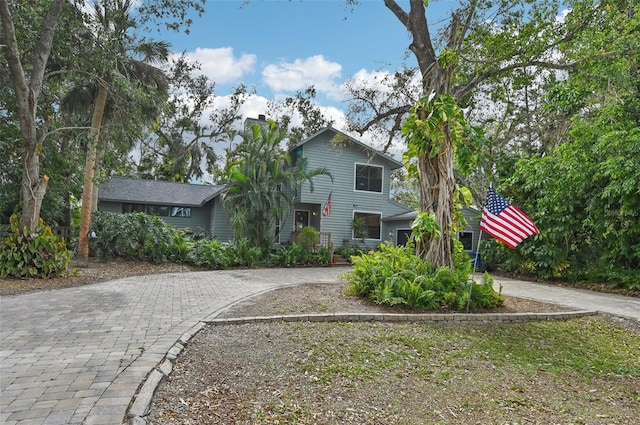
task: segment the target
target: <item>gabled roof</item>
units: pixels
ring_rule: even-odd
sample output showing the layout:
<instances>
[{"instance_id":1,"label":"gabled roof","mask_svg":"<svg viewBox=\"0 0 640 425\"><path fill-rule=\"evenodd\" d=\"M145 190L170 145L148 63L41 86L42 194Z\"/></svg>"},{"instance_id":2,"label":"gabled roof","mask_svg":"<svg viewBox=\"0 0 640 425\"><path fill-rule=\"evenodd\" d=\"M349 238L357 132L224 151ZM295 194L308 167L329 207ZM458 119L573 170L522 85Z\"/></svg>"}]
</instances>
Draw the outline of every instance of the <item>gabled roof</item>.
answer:
<instances>
[{"instance_id":1,"label":"gabled roof","mask_svg":"<svg viewBox=\"0 0 640 425\"><path fill-rule=\"evenodd\" d=\"M327 132L332 132L336 135L340 135L360 148L372 155L378 156L388 161L393 165L392 169L403 167L403 164L392 157L386 154L381 151L377 150L366 144L333 127L329 126L313 134L296 145L290 150L292 151L315 139L320 135Z\"/></svg>"},{"instance_id":2,"label":"gabled roof","mask_svg":"<svg viewBox=\"0 0 640 425\"><path fill-rule=\"evenodd\" d=\"M156 180L149 180L115 177L111 177L99 184L98 200L103 201L165 205L176 205L188 207L199 207L220 194L225 186L179 183Z\"/></svg>"}]
</instances>

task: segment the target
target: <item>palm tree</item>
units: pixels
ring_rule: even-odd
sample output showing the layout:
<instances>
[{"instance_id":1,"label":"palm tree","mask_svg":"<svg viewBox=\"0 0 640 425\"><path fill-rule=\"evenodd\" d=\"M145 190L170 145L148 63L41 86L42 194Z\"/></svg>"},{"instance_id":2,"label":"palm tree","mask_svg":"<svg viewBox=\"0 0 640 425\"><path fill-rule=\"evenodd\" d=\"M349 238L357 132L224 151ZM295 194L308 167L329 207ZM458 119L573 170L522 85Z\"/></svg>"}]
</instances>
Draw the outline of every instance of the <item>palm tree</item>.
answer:
<instances>
[{"instance_id":1,"label":"palm tree","mask_svg":"<svg viewBox=\"0 0 640 425\"><path fill-rule=\"evenodd\" d=\"M313 192L313 178L319 175L327 175L332 178L331 174L324 168L308 171L306 158L299 158L293 166L290 156L281 147L284 136L278 132L274 122L270 122L265 126L253 125L244 135L244 140L231 155L227 164L226 175L228 188L223 198L223 204L230 217L230 222L237 239L246 235L252 245L259 247L265 252L271 248L276 236L270 232L277 222L284 222L291 208L295 194L303 182L308 181Z\"/></svg>"},{"instance_id":2,"label":"palm tree","mask_svg":"<svg viewBox=\"0 0 640 425\"><path fill-rule=\"evenodd\" d=\"M94 179L99 161L100 153L105 150L100 148L100 136L110 90L116 90L114 82L135 82L167 92L167 78L161 70L150 64L154 62L167 62L169 50L169 43L152 41L136 44L136 40L129 32L136 27L136 21L131 17L132 5L131 0L103 0L94 4L94 29L98 51L105 55L105 59L110 58L98 72L97 87L89 136L89 145L86 160L79 237L78 260L85 264L88 260L89 249L88 240L92 209L94 204ZM133 59L141 56L141 60Z\"/></svg>"}]
</instances>

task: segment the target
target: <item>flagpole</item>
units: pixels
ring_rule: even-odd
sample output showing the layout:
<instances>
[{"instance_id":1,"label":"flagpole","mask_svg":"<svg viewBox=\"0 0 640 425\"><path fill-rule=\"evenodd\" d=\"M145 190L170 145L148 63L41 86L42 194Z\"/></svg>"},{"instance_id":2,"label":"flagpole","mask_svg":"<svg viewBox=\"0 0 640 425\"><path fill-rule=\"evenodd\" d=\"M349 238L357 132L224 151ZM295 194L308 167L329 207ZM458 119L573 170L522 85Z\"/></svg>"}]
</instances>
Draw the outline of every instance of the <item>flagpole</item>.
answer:
<instances>
[{"instance_id":1,"label":"flagpole","mask_svg":"<svg viewBox=\"0 0 640 425\"><path fill-rule=\"evenodd\" d=\"M467 301L466 312L468 313L469 311L470 303L472 292L473 285L475 284L474 276L476 269L476 267L478 262L479 252L482 235L482 230L480 230L480 233L476 247L476 251L474 260L473 261L473 267L472 272L471 279L469 279L469 296Z\"/></svg>"},{"instance_id":2,"label":"flagpole","mask_svg":"<svg viewBox=\"0 0 640 425\"><path fill-rule=\"evenodd\" d=\"M477 244L476 246L475 257L473 261L473 265L469 288L469 296L467 301L466 312L469 313L470 302L472 293L473 285L475 282L474 277L478 261L483 230L479 229L480 232ZM492 184L490 181L490 189L492 188ZM485 201L486 204L486 198Z\"/></svg>"}]
</instances>

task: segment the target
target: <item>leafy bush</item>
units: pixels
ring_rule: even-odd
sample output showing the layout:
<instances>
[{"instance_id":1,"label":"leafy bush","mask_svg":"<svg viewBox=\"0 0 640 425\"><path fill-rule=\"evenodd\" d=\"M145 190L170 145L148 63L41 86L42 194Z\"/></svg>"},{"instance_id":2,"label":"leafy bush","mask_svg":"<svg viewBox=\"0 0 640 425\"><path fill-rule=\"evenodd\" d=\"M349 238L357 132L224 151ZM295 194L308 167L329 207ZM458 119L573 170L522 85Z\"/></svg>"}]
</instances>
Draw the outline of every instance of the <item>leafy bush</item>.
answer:
<instances>
[{"instance_id":1,"label":"leafy bush","mask_svg":"<svg viewBox=\"0 0 640 425\"><path fill-rule=\"evenodd\" d=\"M187 261L189 264L214 270L227 269L230 265L230 256L221 242L217 240L205 239L199 239L193 243L193 245L187 257Z\"/></svg>"},{"instance_id":2,"label":"leafy bush","mask_svg":"<svg viewBox=\"0 0 640 425\"><path fill-rule=\"evenodd\" d=\"M20 229L20 216L13 214L10 219L11 227L11 233L3 239L0 251L0 277L10 276L15 277L36 277L45 278L62 275L67 269L70 263L72 255L66 246L65 242L54 235L50 227L45 225L41 218L33 234L28 228Z\"/></svg>"},{"instance_id":3,"label":"leafy bush","mask_svg":"<svg viewBox=\"0 0 640 425\"><path fill-rule=\"evenodd\" d=\"M293 245L287 248L280 248L276 253L265 256L260 248L250 243L249 239L245 238L228 243L206 238L201 233L195 237L188 237L183 231L177 230L163 222L159 217L147 215L142 213L120 214L105 212L96 212L93 216L93 230L96 234L96 238L90 242L100 258L105 260L116 257L160 263L169 261L183 263L215 270L236 267L251 267L271 265L289 267L304 265L330 265L331 255L325 247L317 250L306 249L299 245ZM317 241L317 231L311 228L315 233L307 231L309 247L313 247Z\"/></svg>"},{"instance_id":4,"label":"leafy bush","mask_svg":"<svg viewBox=\"0 0 640 425\"><path fill-rule=\"evenodd\" d=\"M168 261L171 256L173 260L180 260L171 255L176 253L176 239L180 237L179 232L171 226L165 223L158 217L141 213L119 214L98 211L93 214L92 219L93 230L97 237L91 242L99 257L106 260L113 257L117 257L161 263Z\"/></svg>"},{"instance_id":5,"label":"leafy bush","mask_svg":"<svg viewBox=\"0 0 640 425\"><path fill-rule=\"evenodd\" d=\"M298 244L294 244L287 247L282 246L271 255L270 265L282 267L309 266L314 265L323 266L327 266L331 264L331 254L327 248L321 248L314 251L311 251Z\"/></svg>"},{"instance_id":6,"label":"leafy bush","mask_svg":"<svg viewBox=\"0 0 640 425\"><path fill-rule=\"evenodd\" d=\"M349 293L370 298L376 303L390 305L399 305L409 308L432 310L443 308L462 310L468 306L472 308L490 308L502 305L504 298L492 288L492 280L486 273L480 285L468 279L471 269L471 260L464 251L461 244L456 242L454 252L455 269L444 267L435 269L415 254L412 245L394 247L382 244L378 250L364 254L352 256L353 270L344 276L349 284Z\"/></svg>"},{"instance_id":7,"label":"leafy bush","mask_svg":"<svg viewBox=\"0 0 640 425\"><path fill-rule=\"evenodd\" d=\"M229 267L254 267L258 265L264 264L265 260L261 248L252 244L248 238L242 238L223 245L229 262Z\"/></svg>"},{"instance_id":8,"label":"leafy bush","mask_svg":"<svg viewBox=\"0 0 640 425\"><path fill-rule=\"evenodd\" d=\"M319 232L315 228L310 226L305 226L300 232L298 241L300 246L305 250L309 251L313 250L319 241Z\"/></svg>"}]
</instances>

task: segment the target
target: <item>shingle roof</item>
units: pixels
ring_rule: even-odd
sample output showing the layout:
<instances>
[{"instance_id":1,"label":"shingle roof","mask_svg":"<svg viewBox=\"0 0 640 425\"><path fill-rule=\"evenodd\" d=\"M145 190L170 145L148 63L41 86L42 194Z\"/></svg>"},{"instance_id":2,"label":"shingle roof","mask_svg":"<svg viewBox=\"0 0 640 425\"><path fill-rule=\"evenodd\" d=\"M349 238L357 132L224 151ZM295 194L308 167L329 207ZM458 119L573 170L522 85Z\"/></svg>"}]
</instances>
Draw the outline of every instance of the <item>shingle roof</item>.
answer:
<instances>
[{"instance_id":1,"label":"shingle roof","mask_svg":"<svg viewBox=\"0 0 640 425\"><path fill-rule=\"evenodd\" d=\"M189 207L199 207L220 194L225 186L179 183L155 180L149 180L115 177L110 177L99 185L98 200L103 201L166 205L177 205Z\"/></svg>"},{"instance_id":2,"label":"shingle roof","mask_svg":"<svg viewBox=\"0 0 640 425\"><path fill-rule=\"evenodd\" d=\"M386 222L399 221L404 221L408 220L413 221L417 217L418 211L412 210L414 211L410 211L398 214L384 218L383 219L382 221Z\"/></svg>"}]
</instances>

